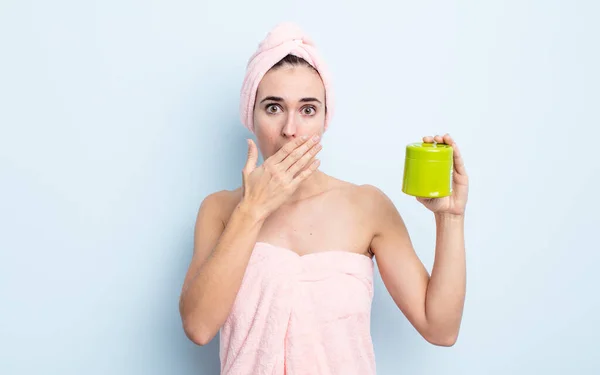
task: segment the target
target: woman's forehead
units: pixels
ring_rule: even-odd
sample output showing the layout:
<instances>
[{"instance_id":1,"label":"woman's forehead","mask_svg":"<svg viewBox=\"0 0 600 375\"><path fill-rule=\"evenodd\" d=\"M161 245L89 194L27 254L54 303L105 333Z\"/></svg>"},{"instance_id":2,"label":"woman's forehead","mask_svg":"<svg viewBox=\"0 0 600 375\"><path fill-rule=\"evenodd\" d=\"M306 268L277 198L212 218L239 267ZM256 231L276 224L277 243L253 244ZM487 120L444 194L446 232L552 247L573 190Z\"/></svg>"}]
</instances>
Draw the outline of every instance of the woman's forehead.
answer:
<instances>
[{"instance_id":1,"label":"woman's forehead","mask_svg":"<svg viewBox=\"0 0 600 375\"><path fill-rule=\"evenodd\" d=\"M313 70L307 67L299 67L289 68L284 67L267 72L258 86L257 97L259 101L263 100L266 96L276 97L286 101L291 101L300 100L303 98L315 98L321 101L324 100L325 89L322 81L319 75Z\"/></svg>"}]
</instances>

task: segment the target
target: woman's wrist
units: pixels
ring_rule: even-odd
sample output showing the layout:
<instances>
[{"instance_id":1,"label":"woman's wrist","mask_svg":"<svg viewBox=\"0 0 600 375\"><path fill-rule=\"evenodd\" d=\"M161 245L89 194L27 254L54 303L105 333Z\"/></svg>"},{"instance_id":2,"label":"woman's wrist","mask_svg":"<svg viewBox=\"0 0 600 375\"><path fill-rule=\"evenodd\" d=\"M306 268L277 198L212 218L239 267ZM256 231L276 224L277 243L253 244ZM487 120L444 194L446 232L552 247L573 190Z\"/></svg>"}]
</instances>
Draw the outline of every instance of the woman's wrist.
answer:
<instances>
[{"instance_id":1,"label":"woman's wrist","mask_svg":"<svg viewBox=\"0 0 600 375\"><path fill-rule=\"evenodd\" d=\"M462 214L456 214L444 212L445 213L436 213L434 214L436 219L441 222L447 222L464 221L464 213Z\"/></svg>"},{"instance_id":2,"label":"woman's wrist","mask_svg":"<svg viewBox=\"0 0 600 375\"><path fill-rule=\"evenodd\" d=\"M248 221L256 225L261 225L264 221L266 217L260 208L253 204L242 199L236 208L236 212L241 216L243 220Z\"/></svg>"}]
</instances>

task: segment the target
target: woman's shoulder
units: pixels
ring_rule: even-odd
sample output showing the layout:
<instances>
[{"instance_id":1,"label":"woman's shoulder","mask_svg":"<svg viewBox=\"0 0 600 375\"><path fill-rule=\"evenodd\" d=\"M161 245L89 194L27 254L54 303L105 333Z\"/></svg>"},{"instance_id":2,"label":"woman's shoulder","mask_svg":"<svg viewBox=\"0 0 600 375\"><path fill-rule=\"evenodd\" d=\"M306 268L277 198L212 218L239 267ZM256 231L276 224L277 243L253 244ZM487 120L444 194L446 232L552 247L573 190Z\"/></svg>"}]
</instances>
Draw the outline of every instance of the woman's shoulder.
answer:
<instances>
[{"instance_id":1,"label":"woman's shoulder","mask_svg":"<svg viewBox=\"0 0 600 375\"><path fill-rule=\"evenodd\" d=\"M241 199L242 195L242 188L241 187L231 190L224 189L212 192L204 198L201 204L201 210L204 208L211 211L216 215L220 217L224 223L228 221L229 217Z\"/></svg>"},{"instance_id":2,"label":"woman's shoulder","mask_svg":"<svg viewBox=\"0 0 600 375\"><path fill-rule=\"evenodd\" d=\"M349 194L353 197L360 198L378 198L380 199L386 196L384 192L378 187L372 184L365 183L363 184L359 184L348 181L328 175L329 182L329 186L334 189L339 189L337 190L343 191Z\"/></svg>"},{"instance_id":3,"label":"woman's shoulder","mask_svg":"<svg viewBox=\"0 0 600 375\"><path fill-rule=\"evenodd\" d=\"M361 210L368 210L365 212L375 212L390 206L392 204L391 200L382 189L375 185L367 183L361 184L354 183L330 176L331 181L330 183L332 188L339 192L340 195L344 196L347 201L359 206Z\"/></svg>"},{"instance_id":4,"label":"woman's shoulder","mask_svg":"<svg viewBox=\"0 0 600 375\"><path fill-rule=\"evenodd\" d=\"M220 205L227 204L225 205L237 204L241 198L242 192L242 188L241 187L231 190L224 189L215 191L206 195L203 200L203 204L205 202L212 203Z\"/></svg>"}]
</instances>

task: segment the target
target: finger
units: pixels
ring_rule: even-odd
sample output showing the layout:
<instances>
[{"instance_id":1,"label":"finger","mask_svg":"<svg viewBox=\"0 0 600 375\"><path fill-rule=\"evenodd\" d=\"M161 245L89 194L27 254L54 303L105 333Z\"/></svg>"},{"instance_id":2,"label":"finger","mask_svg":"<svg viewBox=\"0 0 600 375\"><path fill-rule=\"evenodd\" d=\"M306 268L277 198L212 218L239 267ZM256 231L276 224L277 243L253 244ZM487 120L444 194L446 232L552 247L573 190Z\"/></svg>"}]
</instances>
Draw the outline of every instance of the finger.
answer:
<instances>
[{"instance_id":1,"label":"finger","mask_svg":"<svg viewBox=\"0 0 600 375\"><path fill-rule=\"evenodd\" d=\"M437 143L443 143L444 141L443 137L439 135L435 135L434 140Z\"/></svg>"},{"instance_id":2,"label":"finger","mask_svg":"<svg viewBox=\"0 0 600 375\"><path fill-rule=\"evenodd\" d=\"M454 168L457 173L461 175L466 175L467 174L463 159L460 150L455 142L452 143L453 153L453 160Z\"/></svg>"},{"instance_id":3,"label":"finger","mask_svg":"<svg viewBox=\"0 0 600 375\"><path fill-rule=\"evenodd\" d=\"M295 139L289 142L269 158L266 162L276 164L280 163L282 161L291 153L297 148L307 142L308 142L308 136L303 136Z\"/></svg>"},{"instance_id":4,"label":"finger","mask_svg":"<svg viewBox=\"0 0 600 375\"><path fill-rule=\"evenodd\" d=\"M256 167L258 156L257 148L253 140L249 139L247 141L248 147L247 156L247 160L244 168L244 172L247 173L251 173Z\"/></svg>"},{"instance_id":5,"label":"finger","mask_svg":"<svg viewBox=\"0 0 600 375\"><path fill-rule=\"evenodd\" d=\"M322 144L318 143L312 147L297 161L291 165L287 171L293 176L306 166L310 164L313 159L322 149Z\"/></svg>"},{"instance_id":6,"label":"finger","mask_svg":"<svg viewBox=\"0 0 600 375\"><path fill-rule=\"evenodd\" d=\"M282 169L282 170L287 171L290 167L290 166L296 162L308 152L314 145L318 144L320 138L317 134L310 139L292 151L285 159L281 161L279 165Z\"/></svg>"},{"instance_id":7,"label":"finger","mask_svg":"<svg viewBox=\"0 0 600 375\"><path fill-rule=\"evenodd\" d=\"M427 136L423 137L423 142L428 143L432 143L434 142L434 138L431 136Z\"/></svg>"},{"instance_id":8,"label":"finger","mask_svg":"<svg viewBox=\"0 0 600 375\"><path fill-rule=\"evenodd\" d=\"M417 195L416 200L420 203L426 205L430 203L430 201L431 203L433 198L419 197Z\"/></svg>"},{"instance_id":9,"label":"finger","mask_svg":"<svg viewBox=\"0 0 600 375\"><path fill-rule=\"evenodd\" d=\"M315 171L317 170L320 164L320 160L319 159L315 159L310 165L310 166L298 174L292 181L290 185L291 189L296 189L299 184L307 178Z\"/></svg>"},{"instance_id":10,"label":"finger","mask_svg":"<svg viewBox=\"0 0 600 375\"><path fill-rule=\"evenodd\" d=\"M443 143L450 145L452 145L454 142L453 138L447 133L443 136Z\"/></svg>"}]
</instances>

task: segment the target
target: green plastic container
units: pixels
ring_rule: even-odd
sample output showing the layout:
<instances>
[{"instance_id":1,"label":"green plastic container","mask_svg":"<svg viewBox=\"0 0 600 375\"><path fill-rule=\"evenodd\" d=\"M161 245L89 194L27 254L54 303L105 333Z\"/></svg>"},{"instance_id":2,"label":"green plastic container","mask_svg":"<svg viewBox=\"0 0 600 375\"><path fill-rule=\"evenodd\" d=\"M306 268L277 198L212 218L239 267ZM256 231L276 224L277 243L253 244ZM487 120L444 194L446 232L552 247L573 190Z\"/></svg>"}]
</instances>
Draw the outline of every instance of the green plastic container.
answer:
<instances>
[{"instance_id":1,"label":"green plastic container","mask_svg":"<svg viewBox=\"0 0 600 375\"><path fill-rule=\"evenodd\" d=\"M444 144L419 142L420 143L412 143L406 146L405 162L402 191L407 194L413 196L431 198L449 196L452 192L453 152L451 145Z\"/></svg>"}]
</instances>

